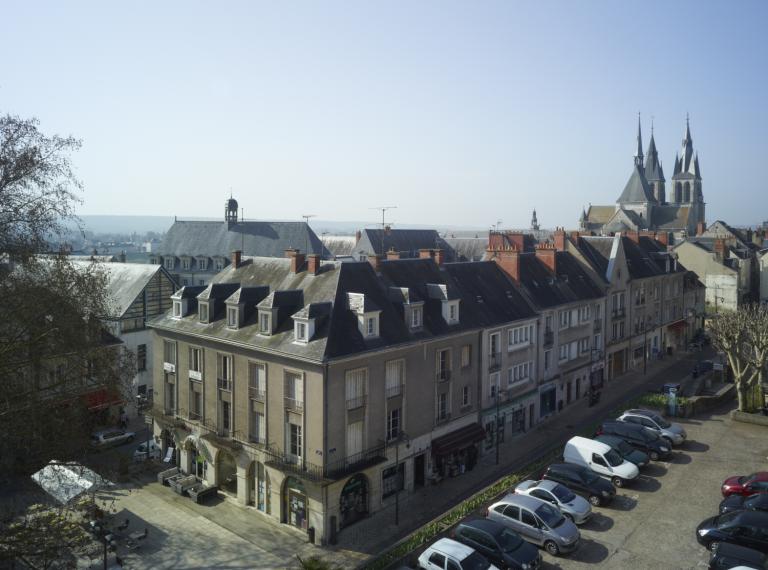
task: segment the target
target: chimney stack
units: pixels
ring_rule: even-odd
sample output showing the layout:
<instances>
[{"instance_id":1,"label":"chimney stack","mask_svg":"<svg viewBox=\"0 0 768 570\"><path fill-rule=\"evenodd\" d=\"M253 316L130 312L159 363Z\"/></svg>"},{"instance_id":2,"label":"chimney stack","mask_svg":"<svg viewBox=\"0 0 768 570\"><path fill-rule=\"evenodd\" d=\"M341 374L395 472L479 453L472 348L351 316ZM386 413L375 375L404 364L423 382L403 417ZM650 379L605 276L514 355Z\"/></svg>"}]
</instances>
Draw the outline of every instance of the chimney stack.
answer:
<instances>
[{"instance_id":1,"label":"chimney stack","mask_svg":"<svg viewBox=\"0 0 768 570\"><path fill-rule=\"evenodd\" d=\"M718 261L723 261L725 256L725 240L719 238L714 240L714 250L715 256Z\"/></svg>"},{"instance_id":2,"label":"chimney stack","mask_svg":"<svg viewBox=\"0 0 768 570\"><path fill-rule=\"evenodd\" d=\"M490 248L487 250L490 258L515 282L519 282L520 278L520 253L515 247L507 247L505 248Z\"/></svg>"},{"instance_id":3,"label":"chimney stack","mask_svg":"<svg viewBox=\"0 0 768 570\"><path fill-rule=\"evenodd\" d=\"M555 245L544 243L537 246L535 252L536 258L540 260L543 263L556 275L556 258L557 250Z\"/></svg>"},{"instance_id":4,"label":"chimney stack","mask_svg":"<svg viewBox=\"0 0 768 570\"><path fill-rule=\"evenodd\" d=\"M696 236L701 236L706 230L705 222L701 221L697 223L696 230Z\"/></svg>"},{"instance_id":5,"label":"chimney stack","mask_svg":"<svg viewBox=\"0 0 768 570\"><path fill-rule=\"evenodd\" d=\"M368 257L368 261L371 265L373 267L374 271L378 273L380 269L380 261L381 261L379 256L375 254L369 254Z\"/></svg>"},{"instance_id":6,"label":"chimney stack","mask_svg":"<svg viewBox=\"0 0 768 570\"><path fill-rule=\"evenodd\" d=\"M304 263L305 259L305 255L301 253L299 249L291 248L285 249L285 256L291 260L290 267L291 274L295 274L302 270Z\"/></svg>"},{"instance_id":7,"label":"chimney stack","mask_svg":"<svg viewBox=\"0 0 768 570\"><path fill-rule=\"evenodd\" d=\"M320 267L320 254L308 254L307 257L307 270L309 274L313 275L317 275L319 271Z\"/></svg>"},{"instance_id":8,"label":"chimney stack","mask_svg":"<svg viewBox=\"0 0 768 570\"><path fill-rule=\"evenodd\" d=\"M231 252L231 263L233 268L237 268L240 266L242 259L242 251L240 250L235 250Z\"/></svg>"},{"instance_id":9,"label":"chimney stack","mask_svg":"<svg viewBox=\"0 0 768 570\"><path fill-rule=\"evenodd\" d=\"M397 250L396 252L393 247L389 247L391 248L387 251L386 258L388 260L395 260L400 259L400 254Z\"/></svg>"},{"instance_id":10,"label":"chimney stack","mask_svg":"<svg viewBox=\"0 0 768 570\"><path fill-rule=\"evenodd\" d=\"M440 249L436 249L434 250L433 250L435 262L439 266L443 264L445 259L445 254L444 250Z\"/></svg>"},{"instance_id":11,"label":"chimney stack","mask_svg":"<svg viewBox=\"0 0 768 570\"><path fill-rule=\"evenodd\" d=\"M557 251L565 251L566 237L565 230L561 227L557 227L554 233L554 246Z\"/></svg>"}]
</instances>

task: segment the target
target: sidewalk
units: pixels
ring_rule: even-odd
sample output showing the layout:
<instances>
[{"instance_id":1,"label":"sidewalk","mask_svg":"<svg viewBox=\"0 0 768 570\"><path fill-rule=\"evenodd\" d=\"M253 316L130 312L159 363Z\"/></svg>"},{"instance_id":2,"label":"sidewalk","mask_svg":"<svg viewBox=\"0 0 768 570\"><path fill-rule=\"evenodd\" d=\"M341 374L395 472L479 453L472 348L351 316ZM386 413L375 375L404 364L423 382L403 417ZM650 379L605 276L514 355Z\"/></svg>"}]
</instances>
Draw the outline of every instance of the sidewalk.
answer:
<instances>
[{"instance_id":1,"label":"sidewalk","mask_svg":"<svg viewBox=\"0 0 768 570\"><path fill-rule=\"evenodd\" d=\"M574 433L599 421L624 402L671 381L679 381L688 376L698 355L681 352L680 357L648 362L646 375L641 371L633 371L607 382L599 403L591 408L583 398L567 407L562 412L539 424L530 431L500 444L500 465L495 465L495 452L484 454L474 469L456 478L445 479L437 487L425 487L417 492L401 495L399 509L400 526L394 525L394 506L389 506L339 533L338 545L327 550L363 553L373 556L385 550L407 535L441 515L462 501L510 472L517 470L534 461L567 441ZM349 559L347 566L353 567L360 554Z\"/></svg>"}]
</instances>

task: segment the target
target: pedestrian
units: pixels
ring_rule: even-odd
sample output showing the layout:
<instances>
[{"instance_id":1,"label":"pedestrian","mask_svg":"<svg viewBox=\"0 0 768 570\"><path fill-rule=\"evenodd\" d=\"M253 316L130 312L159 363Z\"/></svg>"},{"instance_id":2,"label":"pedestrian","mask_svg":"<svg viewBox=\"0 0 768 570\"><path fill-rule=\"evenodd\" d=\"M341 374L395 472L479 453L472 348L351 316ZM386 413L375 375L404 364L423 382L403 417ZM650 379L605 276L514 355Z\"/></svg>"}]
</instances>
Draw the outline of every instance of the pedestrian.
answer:
<instances>
[{"instance_id":1,"label":"pedestrian","mask_svg":"<svg viewBox=\"0 0 768 570\"><path fill-rule=\"evenodd\" d=\"M121 409L120 418L120 423L121 429L126 429L128 425L128 418L127 414L124 409Z\"/></svg>"}]
</instances>

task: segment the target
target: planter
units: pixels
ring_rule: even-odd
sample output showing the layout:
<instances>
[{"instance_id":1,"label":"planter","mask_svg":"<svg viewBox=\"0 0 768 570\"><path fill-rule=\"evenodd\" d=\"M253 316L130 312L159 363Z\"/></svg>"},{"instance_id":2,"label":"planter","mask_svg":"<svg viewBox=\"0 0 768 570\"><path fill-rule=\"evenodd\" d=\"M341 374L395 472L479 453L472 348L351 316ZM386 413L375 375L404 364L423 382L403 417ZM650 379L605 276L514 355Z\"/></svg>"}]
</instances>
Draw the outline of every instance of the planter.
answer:
<instances>
[{"instance_id":1,"label":"planter","mask_svg":"<svg viewBox=\"0 0 768 570\"><path fill-rule=\"evenodd\" d=\"M732 420L747 423L765 426L768 427L768 416L764 415L761 413L754 413L742 412L737 410L733 410L730 415Z\"/></svg>"}]
</instances>

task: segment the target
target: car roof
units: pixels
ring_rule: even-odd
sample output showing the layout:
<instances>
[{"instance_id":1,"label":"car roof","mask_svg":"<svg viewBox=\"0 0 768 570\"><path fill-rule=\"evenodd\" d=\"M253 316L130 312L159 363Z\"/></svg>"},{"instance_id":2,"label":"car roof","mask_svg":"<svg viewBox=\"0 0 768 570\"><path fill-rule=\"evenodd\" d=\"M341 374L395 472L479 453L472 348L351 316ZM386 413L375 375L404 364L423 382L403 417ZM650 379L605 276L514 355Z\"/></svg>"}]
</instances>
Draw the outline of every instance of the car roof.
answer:
<instances>
[{"instance_id":1,"label":"car roof","mask_svg":"<svg viewBox=\"0 0 768 570\"><path fill-rule=\"evenodd\" d=\"M620 445L624 440L616 435L608 434L602 434L593 438L597 441L601 441L611 446L616 445Z\"/></svg>"},{"instance_id":2,"label":"car roof","mask_svg":"<svg viewBox=\"0 0 768 570\"><path fill-rule=\"evenodd\" d=\"M768 556L756 550L743 546L726 542L719 542L716 551L716 555L720 556L737 558L743 561L746 561L754 563L764 563ZM712 556L714 558L715 554L714 552Z\"/></svg>"},{"instance_id":3,"label":"car roof","mask_svg":"<svg viewBox=\"0 0 768 570\"><path fill-rule=\"evenodd\" d=\"M541 480L534 488L539 488L544 490L551 491L556 487L562 485L556 481L546 480Z\"/></svg>"},{"instance_id":4,"label":"car roof","mask_svg":"<svg viewBox=\"0 0 768 570\"><path fill-rule=\"evenodd\" d=\"M762 493L754 495L747 497L743 497L742 505L748 501L752 504L758 503L761 506L768 506L768 493ZM739 497L739 495L731 495L734 496Z\"/></svg>"},{"instance_id":5,"label":"car roof","mask_svg":"<svg viewBox=\"0 0 768 570\"><path fill-rule=\"evenodd\" d=\"M503 531L506 527L500 523L490 519L471 519L473 520L463 521L459 526L467 526L480 529L494 536ZM518 495L510 494L511 496L518 497L528 497L525 495Z\"/></svg>"},{"instance_id":6,"label":"car roof","mask_svg":"<svg viewBox=\"0 0 768 570\"><path fill-rule=\"evenodd\" d=\"M522 494L509 494L497 503L505 503L526 508L531 510L535 510L540 506L547 503L538 498Z\"/></svg>"},{"instance_id":7,"label":"car roof","mask_svg":"<svg viewBox=\"0 0 768 570\"><path fill-rule=\"evenodd\" d=\"M755 481L768 481L768 472L758 472L754 473L755 477L750 480Z\"/></svg>"},{"instance_id":8,"label":"car roof","mask_svg":"<svg viewBox=\"0 0 768 570\"><path fill-rule=\"evenodd\" d=\"M606 453L610 450L610 446L602 442L579 436L573 436L566 444L580 447L600 453Z\"/></svg>"},{"instance_id":9,"label":"car roof","mask_svg":"<svg viewBox=\"0 0 768 570\"><path fill-rule=\"evenodd\" d=\"M651 418L660 417L660 414L654 411L642 409L631 409L625 411L623 415L629 414L634 415L638 415L647 417Z\"/></svg>"},{"instance_id":10,"label":"car roof","mask_svg":"<svg viewBox=\"0 0 768 570\"><path fill-rule=\"evenodd\" d=\"M765 528L768 528L768 512L760 511L738 511L738 514L732 520L742 524L757 526Z\"/></svg>"},{"instance_id":11,"label":"car roof","mask_svg":"<svg viewBox=\"0 0 768 570\"><path fill-rule=\"evenodd\" d=\"M462 560L473 553L474 549L462 543L449 538L442 538L432 544L429 548L436 550L444 554L452 556L460 560Z\"/></svg>"},{"instance_id":12,"label":"car roof","mask_svg":"<svg viewBox=\"0 0 768 570\"><path fill-rule=\"evenodd\" d=\"M584 466L567 463L558 463L550 465L548 469L553 468L560 471L585 472L586 468Z\"/></svg>"}]
</instances>

